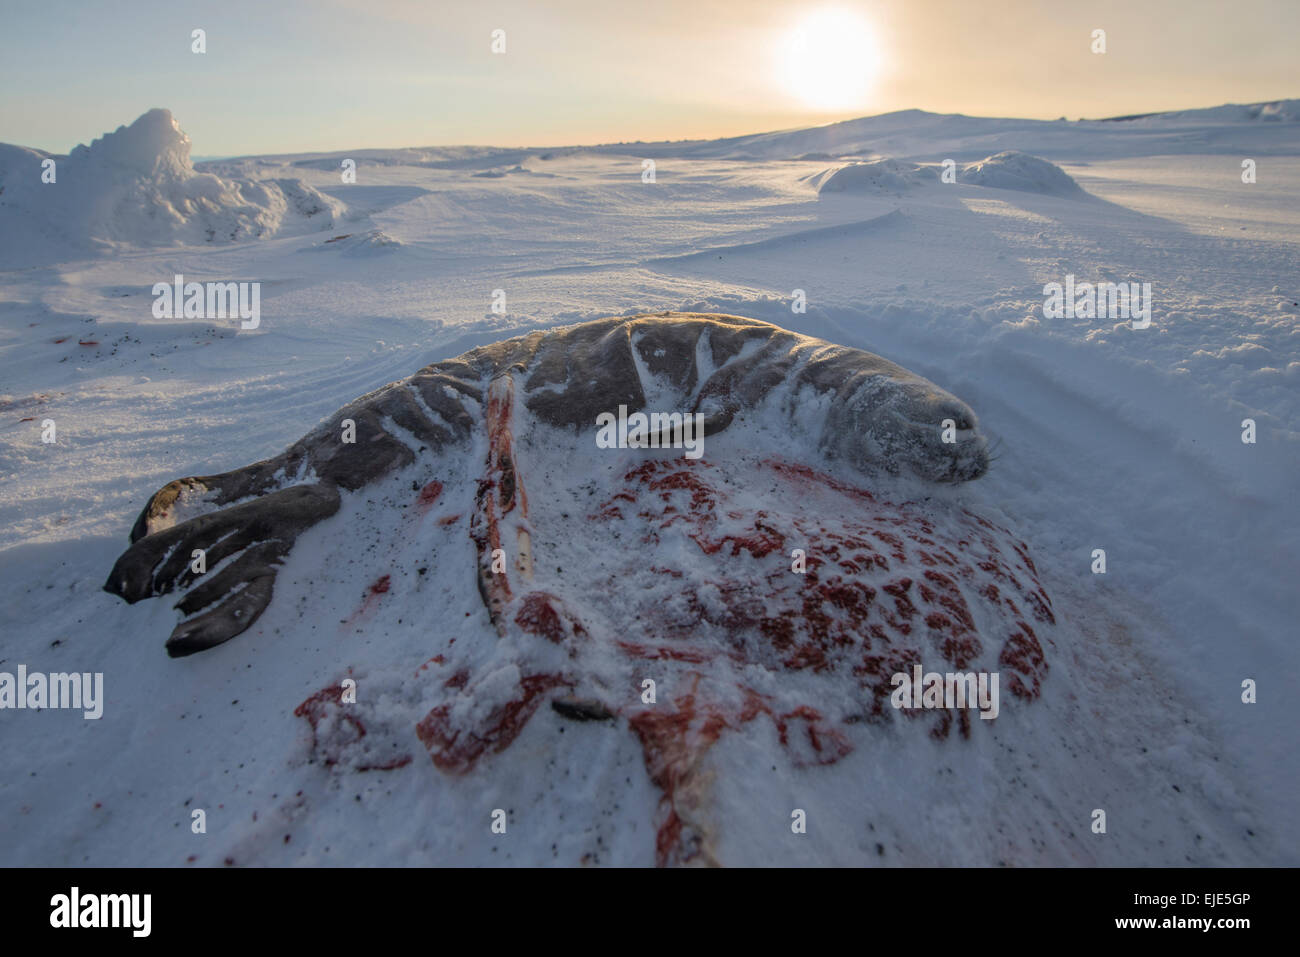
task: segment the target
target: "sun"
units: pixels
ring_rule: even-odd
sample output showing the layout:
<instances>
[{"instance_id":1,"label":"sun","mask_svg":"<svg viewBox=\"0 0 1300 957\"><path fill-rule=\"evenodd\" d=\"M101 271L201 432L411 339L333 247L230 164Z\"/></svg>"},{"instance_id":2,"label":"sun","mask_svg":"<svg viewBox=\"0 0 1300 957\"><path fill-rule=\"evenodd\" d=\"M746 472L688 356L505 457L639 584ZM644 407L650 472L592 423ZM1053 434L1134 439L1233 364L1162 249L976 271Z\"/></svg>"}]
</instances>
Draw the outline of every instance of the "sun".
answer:
<instances>
[{"instance_id":1,"label":"sun","mask_svg":"<svg viewBox=\"0 0 1300 957\"><path fill-rule=\"evenodd\" d=\"M829 8L813 12L798 23L784 39L779 53L782 84L785 90L810 107L827 112L849 110L863 105L867 100L878 71L880 55L875 32L870 23L860 15L844 9Z\"/></svg>"}]
</instances>

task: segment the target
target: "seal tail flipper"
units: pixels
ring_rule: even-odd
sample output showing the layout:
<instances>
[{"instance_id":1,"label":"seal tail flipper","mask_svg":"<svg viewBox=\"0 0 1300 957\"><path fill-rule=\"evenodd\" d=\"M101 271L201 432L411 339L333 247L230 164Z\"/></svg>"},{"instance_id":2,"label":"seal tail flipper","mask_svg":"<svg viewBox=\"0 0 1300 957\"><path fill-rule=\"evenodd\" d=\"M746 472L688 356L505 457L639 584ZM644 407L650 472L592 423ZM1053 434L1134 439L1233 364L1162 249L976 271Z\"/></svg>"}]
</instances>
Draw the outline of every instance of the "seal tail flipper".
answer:
<instances>
[{"instance_id":1,"label":"seal tail flipper","mask_svg":"<svg viewBox=\"0 0 1300 957\"><path fill-rule=\"evenodd\" d=\"M275 574L274 569L248 578L246 574L252 567L270 568L269 563L262 565L263 557L245 553L236 564L229 567L226 571L235 571L237 566L243 564L237 583L244 587L226 593L216 606L178 624L165 643L170 657L184 657L225 642L243 632L257 620L269 604L272 597ZM190 595L176 607L184 611L190 603Z\"/></svg>"},{"instance_id":2,"label":"seal tail flipper","mask_svg":"<svg viewBox=\"0 0 1300 957\"><path fill-rule=\"evenodd\" d=\"M341 505L338 490L330 484L292 486L241 504L216 510L138 538L118 560L103 588L131 603L179 589L187 592L176 607L189 616L215 604L211 610L178 626L167 643L172 656L192 653L225 641L250 627L268 604L278 565L302 532L336 512Z\"/></svg>"},{"instance_id":3,"label":"seal tail flipper","mask_svg":"<svg viewBox=\"0 0 1300 957\"><path fill-rule=\"evenodd\" d=\"M120 556L103 588L131 603L174 591L185 593L177 607L188 617L173 632L166 647L173 656L191 654L232 638L251 626L269 603L279 563L287 556L299 534L340 509L340 490L357 490L428 453L434 455L469 436L478 415L473 385L432 367L408 381L394 383L349 404L279 456L218 475L185 477L167 484L149 499L131 531L131 546Z\"/></svg>"}]
</instances>

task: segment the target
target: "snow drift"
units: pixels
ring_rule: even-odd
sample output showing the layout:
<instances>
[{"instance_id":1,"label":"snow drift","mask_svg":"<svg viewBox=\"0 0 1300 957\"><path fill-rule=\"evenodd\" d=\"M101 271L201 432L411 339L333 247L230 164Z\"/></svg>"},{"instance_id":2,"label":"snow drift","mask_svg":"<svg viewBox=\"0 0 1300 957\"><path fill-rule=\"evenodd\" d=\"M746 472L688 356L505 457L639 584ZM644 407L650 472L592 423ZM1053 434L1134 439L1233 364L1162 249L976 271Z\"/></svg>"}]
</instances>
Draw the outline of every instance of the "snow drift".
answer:
<instances>
[{"instance_id":1,"label":"snow drift","mask_svg":"<svg viewBox=\"0 0 1300 957\"><path fill-rule=\"evenodd\" d=\"M980 161L966 164L958 170L958 181L965 184L1061 196L1083 195L1083 191L1071 176L1055 164L1037 157L1014 150L999 153Z\"/></svg>"},{"instance_id":2,"label":"snow drift","mask_svg":"<svg viewBox=\"0 0 1300 957\"><path fill-rule=\"evenodd\" d=\"M298 179L230 180L195 170L190 157L191 141L166 109L151 109L132 123L61 156L16 146L0 145L0 227L13 246L30 233L46 240L39 245L71 247L71 252L112 244L150 245L224 243L275 235L291 228L322 229L331 227L345 207ZM53 182L42 174L53 160Z\"/></svg>"},{"instance_id":3,"label":"snow drift","mask_svg":"<svg viewBox=\"0 0 1300 957\"><path fill-rule=\"evenodd\" d=\"M933 167L887 158L861 163L857 163L825 171L809 180L818 188L818 194L826 193L872 191L899 191L920 185L936 182L939 176Z\"/></svg>"},{"instance_id":4,"label":"snow drift","mask_svg":"<svg viewBox=\"0 0 1300 957\"><path fill-rule=\"evenodd\" d=\"M968 185L1060 196L1083 196L1084 192L1073 179L1057 165L1041 158L1014 150L1003 152L959 166L956 171L957 182ZM828 169L807 179L822 195L828 193L856 193L901 192L915 187L937 183L940 178L938 168L931 164L919 164L891 158L882 158Z\"/></svg>"},{"instance_id":5,"label":"snow drift","mask_svg":"<svg viewBox=\"0 0 1300 957\"><path fill-rule=\"evenodd\" d=\"M328 238L310 247L307 251L312 252L334 251L341 255L352 257L391 253L401 249L404 244L400 241L378 229L372 229L359 232L339 234Z\"/></svg>"}]
</instances>

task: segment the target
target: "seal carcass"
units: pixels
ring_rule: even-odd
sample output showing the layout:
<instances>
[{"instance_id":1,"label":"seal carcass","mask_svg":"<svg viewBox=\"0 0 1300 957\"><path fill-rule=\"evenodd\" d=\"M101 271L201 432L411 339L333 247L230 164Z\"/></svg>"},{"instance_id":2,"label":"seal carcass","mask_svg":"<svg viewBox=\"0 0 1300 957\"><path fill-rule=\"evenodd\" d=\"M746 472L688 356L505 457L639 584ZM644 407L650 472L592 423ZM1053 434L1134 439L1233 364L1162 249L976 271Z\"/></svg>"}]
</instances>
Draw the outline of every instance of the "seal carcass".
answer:
<instances>
[{"instance_id":1,"label":"seal carcass","mask_svg":"<svg viewBox=\"0 0 1300 957\"><path fill-rule=\"evenodd\" d=\"M516 393L537 423L583 435L594 430L597 416L625 406L631 413L646 409L648 391L675 410L705 414L705 435L712 435L766 402L789 416L791 427L815 432L822 452L863 470L909 471L938 482L965 481L983 474L989 461L985 442L970 407L921 377L870 353L796 334L767 323L724 315L664 314L600 320L508 340L435 364L352 402L279 456L219 475L183 477L151 496L130 533L132 545L115 566L104 588L130 602L179 590L185 593L177 607L187 616L167 642L173 656L187 655L226 641L250 627L270 601L277 567L300 533L338 510L340 491L354 491L416 461L412 442L436 456L465 455L475 435L487 432L494 441L488 468L500 487L502 511L511 512L520 481L507 448ZM218 573L206 578L191 571L191 553L205 548L207 567L232 559ZM951 422L956 442L942 441L944 421ZM810 424L808 397L822 400Z\"/></svg>"},{"instance_id":2,"label":"seal carcass","mask_svg":"<svg viewBox=\"0 0 1300 957\"><path fill-rule=\"evenodd\" d=\"M352 494L388 483L422 517L413 532L475 561L484 628L429 615L418 666L392 678L390 701L410 699L405 711L381 713L374 697L344 706L337 681L299 704L323 763L359 771L405 768L418 748L447 774L463 774L509 745L548 700L559 719L624 721L642 747L647 774L663 796L654 845L659 863L713 860L706 757L721 735L769 723L794 765L829 764L851 752L868 725L894 719L893 677L921 665L928 671L1001 672L1003 691L1025 704L1040 695L1054 614L1026 545L1005 529L957 505L900 491L918 486L873 480L886 472L909 472L933 484L974 480L988 468L987 447L971 409L941 388L877 356L734 316L671 313L601 320L501 342L431 366L351 403L281 455L232 472L173 481L149 499L105 588L131 601L179 590L184 618L167 643L173 656L209 649L249 628L270 603L276 571L300 534L338 512ZM698 461L669 449L596 450L597 418L620 408L700 413L710 445ZM971 734L971 711L943 707L903 712L940 737ZM429 600L396 566L372 586L364 602ZM196 574L188 561L194 549L206 549L208 574Z\"/></svg>"}]
</instances>

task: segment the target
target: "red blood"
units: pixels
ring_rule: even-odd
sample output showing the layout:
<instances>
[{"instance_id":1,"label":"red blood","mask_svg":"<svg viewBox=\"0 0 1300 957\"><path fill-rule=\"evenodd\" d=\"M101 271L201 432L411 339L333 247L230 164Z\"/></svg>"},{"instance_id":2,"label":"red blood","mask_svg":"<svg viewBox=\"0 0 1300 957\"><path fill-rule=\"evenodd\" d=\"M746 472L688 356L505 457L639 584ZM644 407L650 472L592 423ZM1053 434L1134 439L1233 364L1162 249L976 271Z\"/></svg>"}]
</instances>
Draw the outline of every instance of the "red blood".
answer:
<instances>
[{"instance_id":1,"label":"red blood","mask_svg":"<svg viewBox=\"0 0 1300 957\"><path fill-rule=\"evenodd\" d=\"M471 770L485 753L502 751L509 746L541 703L541 696L549 690L569 683L558 675L539 674L521 678L517 696L495 708L479 726L465 729L454 724L451 704L441 705L431 710L416 726L416 734L429 751L435 766L450 773L463 774Z\"/></svg>"},{"instance_id":2,"label":"red blood","mask_svg":"<svg viewBox=\"0 0 1300 957\"><path fill-rule=\"evenodd\" d=\"M440 665L445 663L445 657L440 654L431 657L421 664L416 670L414 674L417 676L427 670L431 664L438 664Z\"/></svg>"},{"instance_id":3,"label":"red blood","mask_svg":"<svg viewBox=\"0 0 1300 957\"><path fill-rule=\"evenodd\" d=\"M803 738L796 737L795 749L806 756L800 764L831 764L850 753L854 748L843 733L825 724L821 712L806 706L801 706L775 719L781 744L788 748L792 747L790 740L790 726L793 721L803 722ZM802 751L805 744L811 751Z\"/></svg>"},{"instance_id":4,"label":"red blood","mask_svg":"<svg viewBox=\"0 0 1300 957\"><path fill-rule=\"evenodd\" d=\"M974 513L952 508L939 519L929 504L885 501L801 465L772 461L755 467L754 488L775 488L776 496L764 511L742 506L706 462L658 459L638 464L589 515L593 539L608 533L618 543L609 572L621 576L651 572L671 589L628 590L607 613L618 615L614 633L581 618L557 595L534 589L517 598L504 589L504 623L530 637L542 660L552 661L558 643L575 663L571 672L538 667L484 717L455 704L476 693L476 676L468 666L437 674L435 686L442 699L415 727L435 766L454 775L469 772L484 755L506 750L554 688L581 686L585 649L599 642L631 662L656 662L645 670L663 682L660 701L643 707L630 695L621 712L641 743L647 773L662 795L656 819L656 861L664 865L707 856L700 788L691 785L719 736L766 715L790 761L797 765L832 764L852 751L856 742L849 720L922 720L934 738L969 737L973 727L969 709L892 709L892 676L921 664L927 672L996 667L1013 695L1027 702L1039 697L1049 667L1036 631L1055 619L1025 545ZM506 401L497 401L489 476L481 484L470 537L482 548L500 541L499 516L524 503L511 455ZM831 681L825 700L776 701L735 682L754 669L774 675L798 671ZM791 571L792 548L807 550L805 573ZM854 686L860 689L860 709L842 704ZM689 563L674 568L674 555L689 557Z\"/></svg>"},{"instance_id":5,"label":"red blood","mask_svg":"<svg viewBox=\"0 0 1300 957\"><path fill-rule=\"evenodd\" d=\"M760 530L757 534L742 536L726 536L716 541L712 542L695 535L690 536L705 554L716 554L728 544L732 546L729 553L732 557L738 555L742 549L747 550L754 558L761 558L784 547L785 538L778 533L767 530Z\"/></svg>"},{"instance_id":6,"label":"red blood","mask_svg":"<svg viewBox=\"0 0 1300 957\"><path fill-rule=\"evenodd\" d=\"M660 821L656 835L656 862L661 866L688 861L699 855L702 838L697 834L684 835L686 824L677 805L678 790L690 777L703 753L728 725L727 719L718 711L707 706L696 708L695 693L681 696L675 707L669 706L644 711L628 720L631 727L641 741L647 772L662 794L660 805Z\"/></svg>"},{"instance_id":7,"label":"red blood","mask_svg":"<svg viewBox=\"0 0 1300 957\"><path fill-rule=\"evenodd\" d=\"M876 498L866 491L843 483L803 465L779 461L766 463L777 473L787 477L796 479L805 486L822 485L865 502L874 502Z\"/></svg>"},{"instance_id":8,"label":"red blood","mask_svg":"<svg viewBox=\"0 0 1300 957\"><path fill-rule=\"evenodd\" d=\"M358 609L344 623L351 625L369 612L379 600L380 596L388 593L391 587L391 575L384 575L367 587L366 592Z\"/></svg>"},{"instance_id":9,"label":"red blood","mask_svg":"<svg viewBox=\"0 0 1300 957\"><path fill-rule=\"evenodd\" d=\"M437 481L431 481L422 488L417 498L417 505L423 511L427 511L438 499L444 488L443 484Z\"/></svg>"},{"instance_id":10,"label":"red blood","mask_svg":"<svg viewBox=\"0 0 1300 957\"><path fill-rule=\"evenodd\" d=\"M311 726L313 752L320 754L325 766L333 766L341 760L345 750L358 742L367 735L366 726L352 710L353 706L342 704L342 685L336 684L322 689L301 702L294 710L294 715L305 718ZM356 770L362 772L374 770L391 770L405 766L413 760L409 754L395 756L385 761L357 764ZM319 727L324 718L333 713L347 726L337 725L342 733L336 733L327 743L322 743L319 736Z\"/></svg>"},{"instance_id":11,"label":"red blood","mask_svg":"<svg viewBox=\"0 0 1300 957\"><path fill-rule=\"evenodd\" d=\"M884 718L893 675L922 659L927 670L969 670L980 659L986 642L1002 643L999 660L1015 693L1036 697L1047 666L1040 647L1022 617L1052 621L1050 605L1022 544L988 521L962 511L953 520L966 524L968 534L937 533L934 521L908 504L889 503L802 466L776 462L764 466L789 485L796 500L833 490L860 504L847 512L826 511L827 518L813 519L796 509L749 512L728 508L728 492L713 487L708 466L654 460L629 471L624 480L641 507L632 523L647 530L646 543L659 544L677 523L685 527L670 533L692 541L705 555L716 556L723 579L686 583L674 610L637 607L645 621L617 642L632 658L712 662L718 654L696 640L677 648L652 639L676 634L688 638L703 625L725 628L729 656L741 663L761 663L768 668L854 674L870 694L867 712ZM1016 624L986 635L978 633L971 603L984 602ZM954 713L936 717L935 736L947 736L956 716L963 735L969 734L969 716ZM788 548L810 546L805 575L790 574ZM759 564L759 580L727 561L744 553ZM706 583L713 591L707 607L695 594ZM1024 615L994 581L1018 596L1025 607ZM824 748L829 737L819 727L812 735ZM933 712L906 711L911 718ZM906 574L890 574L895 563Z\"/></svg>"},{"instance_id":12,"label":"red blood","mask_svg":"<svg viewBox=\"0 0 1300 957\"><path fill-rule=\"evenodd\" d=\"M614 643L631 657L648 660L668 659L692 663L701 663L712 660L717 657L716 653L700 649L681 647L653 646L647 646L619 640Z\"/></svg>"},{"instance_id":13,"label":"red blood","mask_svg":"<svg viewBox=\"0 0 1300 957\"><path fill-rule=\"evenodd\" d=\"M558 644L568 636L563 619L554 606L559 601L555 596L544 592L532 592L523 599L521 607L514 620L524 631L541 636Z\"/></svg>"},{"instance_id":14,"label":"red blood","mask_svg":"<svg viewBox=\"0 0 1300 957\"><path fill-rule=\"evenodd\" d=\"M641 741L648 775L662 793L656 839L656 859L659 866L687 862L701 854L702 835L695 833L690 821L691 811L683 797L708 748L717 741L724 730L735 729L763 714L774 720L781 744L792 752L797 764L831 764L850 753L853 747L845 735L825 724L821 713L805 705L780 715L775 714L765 697L744 686L744 706L730 714L715 706L698 702L701 676L695 673L690 692L680 696L674 705L659 705L630 717L629 725ZM803 723L800 734L792 734L796 723Z\"/></svg>"}]
</instances>

